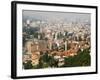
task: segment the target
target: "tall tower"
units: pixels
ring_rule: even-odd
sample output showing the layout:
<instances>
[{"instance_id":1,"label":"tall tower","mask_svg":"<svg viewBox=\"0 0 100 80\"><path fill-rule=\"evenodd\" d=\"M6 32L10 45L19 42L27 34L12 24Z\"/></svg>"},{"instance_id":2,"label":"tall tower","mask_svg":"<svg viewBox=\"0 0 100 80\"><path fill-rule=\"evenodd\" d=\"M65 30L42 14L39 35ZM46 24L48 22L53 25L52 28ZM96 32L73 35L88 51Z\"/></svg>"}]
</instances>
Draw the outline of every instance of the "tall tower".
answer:
<instances>
[{"instance_id":1,"label":"tall tower","mask_svg":"<svg viewBox=\"0 0 100 80\"><path fill-rule=\"evenodd\" d=\"M65 51L67 51L67 47L68 39L66 42L66 39L64 45L65 43Z\"/></svg>"}]
</instances>

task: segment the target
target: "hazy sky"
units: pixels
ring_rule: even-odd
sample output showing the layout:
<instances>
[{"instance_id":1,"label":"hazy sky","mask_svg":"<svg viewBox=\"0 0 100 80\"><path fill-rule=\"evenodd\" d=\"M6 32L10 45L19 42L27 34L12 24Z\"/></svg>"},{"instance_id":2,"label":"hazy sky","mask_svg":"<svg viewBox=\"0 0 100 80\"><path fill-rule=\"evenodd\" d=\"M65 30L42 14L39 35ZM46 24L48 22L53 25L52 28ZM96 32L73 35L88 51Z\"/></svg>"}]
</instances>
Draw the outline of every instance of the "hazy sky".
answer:
<instances>
[{"instance_id":1,"label":"hazy sky","mask_svg":"<svg viewBox=\"0 0 100 80\"><path fill-rule=\"evenodd\" d=\"M51 21L56 20L64 20L69 22L70 21L83 22L89 22L90 23L91 18L91 14L87 13L78 13L64 12L57 12L45 11L41 11L27 10L23 10L23 14L22 12L23 16L23 20L27 19L38 20L53 20Z\"/></svg>"}]
</instances>

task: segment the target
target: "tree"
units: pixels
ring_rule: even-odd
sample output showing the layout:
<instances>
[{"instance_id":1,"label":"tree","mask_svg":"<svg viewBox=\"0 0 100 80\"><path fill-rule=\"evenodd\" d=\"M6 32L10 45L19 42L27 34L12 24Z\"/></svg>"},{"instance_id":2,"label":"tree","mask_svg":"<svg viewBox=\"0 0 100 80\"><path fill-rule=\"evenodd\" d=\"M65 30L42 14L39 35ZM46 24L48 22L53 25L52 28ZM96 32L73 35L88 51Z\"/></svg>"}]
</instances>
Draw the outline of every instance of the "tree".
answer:
<instances>
[{"instance_id":1,"label":"tree","mask_svg":"<svg viewBox=\"0 0 100 80\"><path fill-rule=\"evenodd\" d=\"M80 66L90 66L91 62L90 52L89 49L85 49L85 50L82 51L84 52L81 51L77 53L79 54L73 57L65 58L65 63L64 67L73 67L77 66L75 67Z\"/></svg>"},{"instance_id":2,"label":"tree","mask_svg":"<svg viewBox=\"0 0 100 80\"><path fill-rule=\"evenodd\" d=\"M27 61L27 63L23 63L24 67L24 69L32 69L33 67L31 63L31 61Z\"/></svg>"}]
</instances>

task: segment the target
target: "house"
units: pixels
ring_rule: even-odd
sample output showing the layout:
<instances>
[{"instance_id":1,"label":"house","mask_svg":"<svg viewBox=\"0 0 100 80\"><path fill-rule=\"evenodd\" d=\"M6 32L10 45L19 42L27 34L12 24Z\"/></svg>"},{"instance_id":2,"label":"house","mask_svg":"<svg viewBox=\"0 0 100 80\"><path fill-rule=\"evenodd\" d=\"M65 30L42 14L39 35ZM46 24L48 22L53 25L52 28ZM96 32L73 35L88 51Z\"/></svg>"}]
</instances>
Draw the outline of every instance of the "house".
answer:
<instances>
[{"instance_id":1,"label":"house","mask_svg":"<svg viewBox=\"0 0 100 80\"><path fill-rule=\"evenodd\" d=\"M33 62L31 62L33 66L40 64L39 63L40 55L36 53L32 53L31 57L31 61Z\"/></svg>"}]
</instances>

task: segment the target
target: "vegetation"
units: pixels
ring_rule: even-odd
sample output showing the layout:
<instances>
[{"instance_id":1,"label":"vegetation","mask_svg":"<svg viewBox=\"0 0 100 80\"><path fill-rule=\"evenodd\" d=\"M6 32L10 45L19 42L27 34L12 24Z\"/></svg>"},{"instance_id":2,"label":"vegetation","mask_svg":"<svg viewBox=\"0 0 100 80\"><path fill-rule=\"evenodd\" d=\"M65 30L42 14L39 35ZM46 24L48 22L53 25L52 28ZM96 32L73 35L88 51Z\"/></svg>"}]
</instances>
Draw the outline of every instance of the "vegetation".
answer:
<instances>
[{"instance_id":1,"label":"vegetation","mask_svg":"<svg viewBox=\"0 0 100 80\"><path fill-rule=\"evenodd\" d=\"M27 63L23 63L24 67L24 69L32 69L33 67L31 63L31 61L27 61Z\"/></svg>"},{"instance_id":2,"label":"vegetation","mask_svg":"<svg viewBox=\"0 0 100 80\"><path fill-rule=\"evenodd\" d=\"M60 67L73 67L86 66L90 66L91 62L90 52L89 49L84 49L86 50L80 51L79 50L78 55L72 57L64 58L64 65ZM43 68L54 67L58 67L58 60L55 60L53 56L48 55L48 52L47 52L43 54L42 54L40 58L39 63L38 65L32 66L31 61L29 61L26 63L24 63L24 68L27 69L36 69Z\"/></svg>"},{"instance_id":3,"label":"vegetation","mask_svg":"<svg viewBox=\"0 0 100 80\"><path fill-rule=\"evenodd\" d=\"M65 63L64 67L71 67L84 66L90 66L91 62L90 53L89 49L85 49L82 53L82 51L80 51L77 53L79 54L73 57L65 58Z\"/></svg>"}]
</instances>

